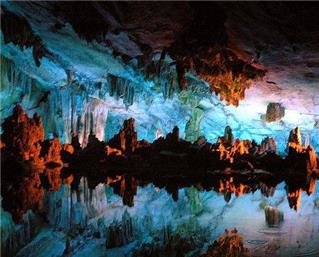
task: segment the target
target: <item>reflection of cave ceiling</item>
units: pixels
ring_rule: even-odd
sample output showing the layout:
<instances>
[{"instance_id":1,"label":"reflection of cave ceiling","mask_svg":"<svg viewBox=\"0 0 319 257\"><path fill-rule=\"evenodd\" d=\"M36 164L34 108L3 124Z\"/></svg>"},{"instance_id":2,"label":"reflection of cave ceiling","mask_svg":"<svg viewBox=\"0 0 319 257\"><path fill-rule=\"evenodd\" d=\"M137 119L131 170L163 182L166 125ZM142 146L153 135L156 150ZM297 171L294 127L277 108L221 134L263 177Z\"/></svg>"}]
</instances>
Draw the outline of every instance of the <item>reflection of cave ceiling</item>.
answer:
<instances>
[{"instance_id":1,"label":"reflection of cave ceiling","mask_svg":"<svg viewBox=\"0 0 319 257\"><path fill-rule=\"evenodd\" d=\"M140 136L153 141L157 128L166 134L174 125L178 125L188 138L187 131L203 134L210 140L215 140L217 136L222 134L226 124L233 127L235 135L241 138L253 138L259 141L267 135L275 137L282 149L290 129L299 125L318 151L319 123L319 23L318 16L319 7L317 3L191 3L177 2L173 3L117 2L65 2L3 2L1 8L2 19L1 32L2 77L1 100L1 117L9 115L14 104L18 102L30 113L37 112L43 117L47 135L58 135L65 140L69 140L71 132L79 133L85 141L86 134L92 131L101 139L108 137L118 129L125 117L133 116L136 120ZM267 123L262 119L270 102L280 103L285 109L285 116L279 121Z\"/></svg>"}]
</instances>

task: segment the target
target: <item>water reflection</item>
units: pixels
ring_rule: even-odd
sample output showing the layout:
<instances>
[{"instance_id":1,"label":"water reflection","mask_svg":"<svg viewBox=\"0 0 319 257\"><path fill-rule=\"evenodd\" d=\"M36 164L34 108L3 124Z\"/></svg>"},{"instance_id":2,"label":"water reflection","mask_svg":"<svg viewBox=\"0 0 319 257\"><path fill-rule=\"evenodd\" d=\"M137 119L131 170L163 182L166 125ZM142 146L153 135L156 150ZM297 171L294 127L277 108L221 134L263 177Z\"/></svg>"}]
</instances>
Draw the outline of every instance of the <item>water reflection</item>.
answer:
<instances>
[{"instance_id":1,"label":"water reflection","mask_svg":"<svg viewBox=\"0 0 319 257\"><path fill-rule=\"evenodd\" d=\"M284 182L287 197L290 208L291 208L297 211L301 206L301 197L304 191L309 195L315 192L317 177L313 175L309 176L299 175L292 178L283 179L279 179L265 172L258 175L244 174L231 174L227 175L223 174L214 174L214 176L207 178L202 182L197 182L195 185L188 181L184 181L182 177L174 177L157 179L156 181L149 181L129 175L117 176L114 178L108 177L106 183L114 188L114 192L123 197L123 204L130 206L134 206L134 195L136 195L138 185L139 186L144 186L151 183L160 188L164 188L172 197L176 202L178 199L178 193L180 188L189 187L194 187L201 191L208 191L212 190L223 195L226 202L230 201L233 195L236 197L255 192L259 189L263 196L269 197L274 195L277 185Z\"/></svg>"}]
</instances>

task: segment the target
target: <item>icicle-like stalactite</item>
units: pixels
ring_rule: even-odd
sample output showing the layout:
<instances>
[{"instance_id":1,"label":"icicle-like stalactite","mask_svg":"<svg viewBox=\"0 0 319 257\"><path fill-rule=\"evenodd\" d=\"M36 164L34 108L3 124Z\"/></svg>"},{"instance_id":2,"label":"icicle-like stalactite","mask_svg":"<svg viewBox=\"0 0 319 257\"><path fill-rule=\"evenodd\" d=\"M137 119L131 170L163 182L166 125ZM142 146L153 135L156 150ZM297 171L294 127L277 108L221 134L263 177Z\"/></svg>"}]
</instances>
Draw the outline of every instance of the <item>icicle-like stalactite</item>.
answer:
<instances>
[{"instance_id":1,"label":"icicle-like stalactite","mask_svg":"<svg viewBox=\"0 0 319 257\"><path fill-rule=\"evenodd\" d=\"M23 72L10 60L1 55L1 89L0 93L1 111L1 124L5 118L10 115L15 104L19 103L25 110L32 114L38 110L40 106L45 104L48 93L37 81Z\"/></svg>"}]
</instances>

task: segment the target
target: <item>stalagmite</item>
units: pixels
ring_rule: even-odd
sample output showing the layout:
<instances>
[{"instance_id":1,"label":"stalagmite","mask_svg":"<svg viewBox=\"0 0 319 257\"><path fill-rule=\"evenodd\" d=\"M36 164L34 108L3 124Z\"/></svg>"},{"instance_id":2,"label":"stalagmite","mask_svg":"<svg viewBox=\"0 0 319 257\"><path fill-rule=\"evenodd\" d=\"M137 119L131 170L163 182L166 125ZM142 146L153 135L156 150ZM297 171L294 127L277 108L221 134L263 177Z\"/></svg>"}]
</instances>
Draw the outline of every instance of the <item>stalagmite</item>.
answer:
<instances>
[{"instance_id":1,"label":"stalagmite","mask_svg":"<svg viewBox=\"0 0 319 257\"><path fill-rule=\"evenodd\" d=\"M186 124L185 129L185 140L192 142L196 141L199 137L201 132L200 131L200 125L201 121L204 116L204 111L199 108L194 108L192 111L192 115L190 119Z\"/></svg>"}]
</instances>

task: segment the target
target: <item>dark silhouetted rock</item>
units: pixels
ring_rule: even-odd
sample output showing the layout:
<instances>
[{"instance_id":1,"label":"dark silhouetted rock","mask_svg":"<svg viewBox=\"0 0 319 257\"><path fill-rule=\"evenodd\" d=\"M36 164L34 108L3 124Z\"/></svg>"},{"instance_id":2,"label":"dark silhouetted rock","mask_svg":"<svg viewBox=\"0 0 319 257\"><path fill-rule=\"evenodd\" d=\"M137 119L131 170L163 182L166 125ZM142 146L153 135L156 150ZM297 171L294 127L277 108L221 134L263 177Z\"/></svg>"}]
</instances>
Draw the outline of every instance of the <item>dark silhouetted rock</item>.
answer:
<instances>
[{"instance_id":1,"label":"dark silhouetted rock","mask_svg":"<svg viewBox=\"0 0 319 257\"><path fill-rule=\"evenodd\" d=\"M137 146L137 133L135 130L135 121L132 117L131 119L125 120L123 124L123 127L118 134L117 134L110 140L108 144L113 148L115 148L119 149L124 152L130 152L128 153L134 152Z\"/></svg>"}]
</instances>

